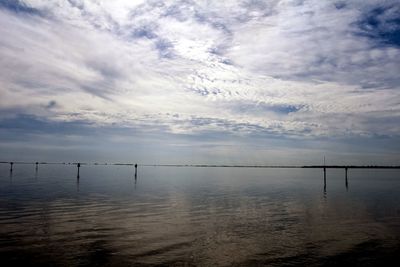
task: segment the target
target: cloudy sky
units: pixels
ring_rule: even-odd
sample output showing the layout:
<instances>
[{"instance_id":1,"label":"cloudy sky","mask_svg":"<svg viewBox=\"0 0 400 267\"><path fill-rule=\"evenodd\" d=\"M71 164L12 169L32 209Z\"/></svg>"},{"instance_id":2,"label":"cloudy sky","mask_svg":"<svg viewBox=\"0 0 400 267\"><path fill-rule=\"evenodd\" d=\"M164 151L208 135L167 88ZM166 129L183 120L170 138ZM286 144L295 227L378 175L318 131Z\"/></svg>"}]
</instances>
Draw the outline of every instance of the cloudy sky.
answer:
<instances>
[{"instance_id":1,"label":"cloudy sky","mask_svg":"<svg viewBox=\"0 0 400 267\"><path fill-rule=\"evenodd\" d=\"M343 1L299 0L160 1L122 0L0 0L0 146L2 160L74 160L153 163L240 163L250 164L319 163L325 154L331 163L395 164L400 162L400 7L398 0L363 0Z\"/></svg>"}]
</instances>

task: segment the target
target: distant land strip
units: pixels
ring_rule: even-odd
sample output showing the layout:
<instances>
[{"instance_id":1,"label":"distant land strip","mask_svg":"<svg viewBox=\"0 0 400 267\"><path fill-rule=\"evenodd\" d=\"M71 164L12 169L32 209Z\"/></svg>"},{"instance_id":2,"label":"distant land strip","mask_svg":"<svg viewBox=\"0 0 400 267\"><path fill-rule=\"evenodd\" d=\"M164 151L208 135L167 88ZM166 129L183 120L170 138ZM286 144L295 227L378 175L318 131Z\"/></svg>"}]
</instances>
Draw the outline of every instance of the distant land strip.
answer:
<instances>
[{"instance_id":1,"label":"distant land strip","mask_svg":"<svg viewBox=\"0 0 400 267\"><path fill-rule=\"evenodd\" d=\"M224 168L299 168L338 169L396 169L400 169L400 165L241 165L211 164L137 164L137 166L158 167L185 167ZM39 165L77 165L78 163L81 165L101 165L124 166L135 166L135 163L102 163L68 162L70 163L62 162L35 162L13 161L0 161L0 164L16 164Z\"/></svg>"}]
</instances>

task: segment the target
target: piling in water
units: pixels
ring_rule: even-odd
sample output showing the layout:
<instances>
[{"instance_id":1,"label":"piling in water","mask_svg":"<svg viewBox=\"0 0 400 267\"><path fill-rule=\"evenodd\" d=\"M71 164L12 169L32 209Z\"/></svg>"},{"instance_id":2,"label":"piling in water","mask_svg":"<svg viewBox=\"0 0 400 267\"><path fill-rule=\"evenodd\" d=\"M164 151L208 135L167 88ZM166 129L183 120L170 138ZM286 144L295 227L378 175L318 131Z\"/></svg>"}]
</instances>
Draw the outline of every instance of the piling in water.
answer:
<instances>
[{"instance_id":1,"label":"piling in water","mask_svg":"<svg viewBox=\"0 0 400 267\"><path fill-rule=\"evenodd\" d=\"M78 180L80 176L80 168L81 164L79 162L77 165L78 170L77 175Z\"/></svg>"},{"instance_id":2,"label":"piling in water","mask_svg":"<svg viewBox=\"0 0 400 267\"><path fill-rule=\"evenodd\" d=\"M137 169L138 165L136 163L135 165L135 180L137 177Z\"/></svg>"}]
</instances>

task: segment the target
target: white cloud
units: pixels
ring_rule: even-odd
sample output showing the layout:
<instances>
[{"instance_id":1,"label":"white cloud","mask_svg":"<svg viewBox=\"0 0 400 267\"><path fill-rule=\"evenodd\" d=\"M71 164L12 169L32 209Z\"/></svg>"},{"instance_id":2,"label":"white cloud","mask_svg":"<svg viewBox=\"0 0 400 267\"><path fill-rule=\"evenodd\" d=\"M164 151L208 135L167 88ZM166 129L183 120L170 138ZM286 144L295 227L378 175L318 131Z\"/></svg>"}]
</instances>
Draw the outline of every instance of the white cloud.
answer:
<instances>
[{"instance_id":1,"label":"white cloud","mask_svg":"<svg viewBox=\"0 0 400 267\"><path fill-rule=\"evenodd\" d=\"M400 96L398 70L399 48L394 46L374 46L372 40L354 34L354 25L366 7L356 9L351 4L339 10L331 2L309 1L295 3L291 1L226 1L222 2L140 1L49 1L30 0L24 2L49 16L43 16L0 10L0 59L0 107L4 116L10 116L8 111L32 114L56 121L86 120L101 125L139 126L145 128L160 124L174 134L200 134L214 132L224 132L244 136L256 133L295 137L318 136L330 137L349 136L399 135ZM45 108L51 100L57 103L52 109Z\"/></svg>"}]
</instances>

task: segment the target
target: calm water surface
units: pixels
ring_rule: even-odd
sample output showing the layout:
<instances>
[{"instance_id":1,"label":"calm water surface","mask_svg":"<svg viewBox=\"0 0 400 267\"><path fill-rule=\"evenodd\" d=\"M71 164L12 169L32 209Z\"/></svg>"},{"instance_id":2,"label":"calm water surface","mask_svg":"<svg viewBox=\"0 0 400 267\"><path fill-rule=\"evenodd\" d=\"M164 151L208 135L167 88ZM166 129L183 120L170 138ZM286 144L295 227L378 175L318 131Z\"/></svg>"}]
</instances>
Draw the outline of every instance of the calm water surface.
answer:
<instances>
[{"instance_id":1,"label":"calm water surface","mask_svg":"<svg viewBox=\"0 0 400 267\"><path fill-rule=\"evenodd\" d=\"M140 167L136 182L133 167L121 166L82 166L79 182L76 178L76 166L41 165L37 174L33 165L16 165L11 176L7 165L0 165L0 258L3 266L15 266L19 264L41 266L142 266L164 265L185 266L334 266L346 264L357 266L394 266L400 252L400 170L350 170L347 188L343 170L328 170L326 193L324 191L322 170L312 169L191 168Z\"/></svg>"}]
</instances>

